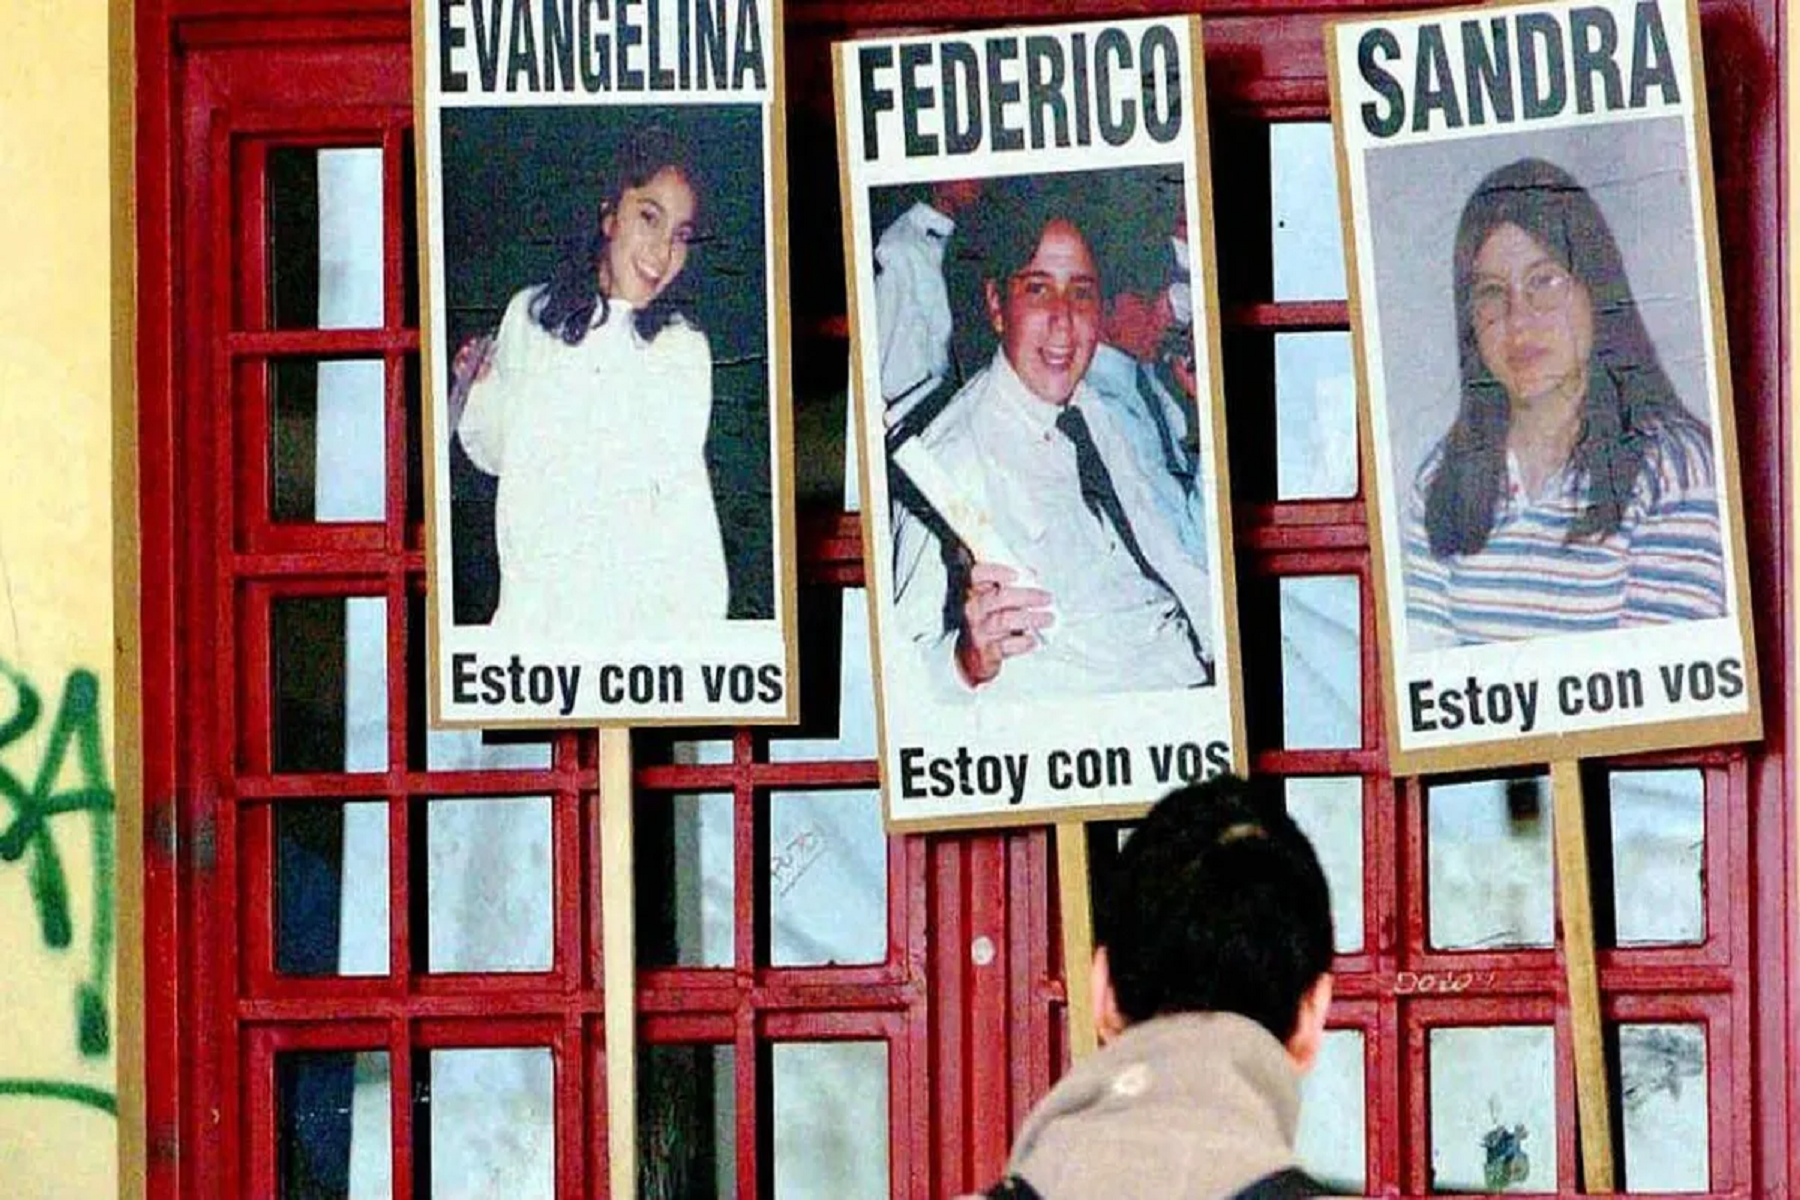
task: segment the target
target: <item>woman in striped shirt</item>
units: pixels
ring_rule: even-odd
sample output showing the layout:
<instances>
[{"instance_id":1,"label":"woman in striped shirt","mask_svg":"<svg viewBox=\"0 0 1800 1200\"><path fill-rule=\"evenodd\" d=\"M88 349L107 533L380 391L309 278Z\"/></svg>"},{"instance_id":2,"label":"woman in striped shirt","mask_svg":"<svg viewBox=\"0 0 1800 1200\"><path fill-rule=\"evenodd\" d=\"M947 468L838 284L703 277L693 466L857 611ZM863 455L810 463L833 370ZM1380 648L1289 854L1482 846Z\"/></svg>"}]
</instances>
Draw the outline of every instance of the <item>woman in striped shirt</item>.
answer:
<instances>
[{"instance_id":1,"label":"woman in striped shirt","mask_svg":"<svg viewBox=\"0 0 1800 1200\"><path fill-rule=\"evenodd\" d=\"M1455 422L1418 471L1407 515L1406 584L1410 648L1489 642L1723 616L1725 609L1724 569L1710 430L1676 396L1635 305L1618 245L1594 199L1564 170L1542 160L1523 159L1494 171L1480 183L1462 211L1455 242L1454 285L1460 334L1461 402Z\"/></svg>"}]
</instances>

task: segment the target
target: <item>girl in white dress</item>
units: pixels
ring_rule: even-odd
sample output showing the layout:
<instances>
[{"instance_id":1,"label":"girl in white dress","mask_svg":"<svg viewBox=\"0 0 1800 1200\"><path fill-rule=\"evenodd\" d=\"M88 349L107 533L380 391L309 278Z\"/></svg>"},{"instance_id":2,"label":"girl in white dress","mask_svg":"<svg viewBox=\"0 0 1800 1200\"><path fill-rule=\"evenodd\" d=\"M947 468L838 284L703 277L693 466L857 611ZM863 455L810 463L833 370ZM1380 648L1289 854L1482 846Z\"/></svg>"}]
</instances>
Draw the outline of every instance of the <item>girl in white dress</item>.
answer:
<instances>
[{"instance_id":1,"label":"girl in white dress","mask_svg":"<svg viewBox=\"0 0 1800 1200\"><path fill-rule=\"evenodd\" d=\"M591 234L579 252L562 260L549 282L528 287L510 299L497 334L463 347L453 374L467 383L466 403L451 420L472 463L498 479L495 519L501 595L491 624L525 641L575 643L638 637L726 618L728 586L721 534L703 450L712 404L712 362L708 338L678 310L668 290L686 265L699 205L691 171L669 133L652 126L627 139L615 156Z\"/></svg>"}]
</instances>

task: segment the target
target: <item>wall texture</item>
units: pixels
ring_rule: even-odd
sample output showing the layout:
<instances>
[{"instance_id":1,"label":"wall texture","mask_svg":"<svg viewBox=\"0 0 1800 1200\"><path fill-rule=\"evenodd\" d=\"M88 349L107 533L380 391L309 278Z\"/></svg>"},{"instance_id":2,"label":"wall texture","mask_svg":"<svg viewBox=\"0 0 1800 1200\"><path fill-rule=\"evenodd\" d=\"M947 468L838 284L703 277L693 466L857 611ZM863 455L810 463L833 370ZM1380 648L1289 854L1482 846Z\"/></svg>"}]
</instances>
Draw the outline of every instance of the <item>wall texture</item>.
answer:
<instances>
[{"instance_id":1,"label":"wall texture","mask_svg":"<svg viewBox=\"0 0 1800 1200\"><path fill-rule=\"evenodd\" d=\"M110 66L107 4L14 4L6 16L16 51L0 79L0 219L7 251L0 283L0 673L0 1076L0 1194L21 1199L110 1197L117 1194L114 771L112 722L114 703L113 343Z\"/></svg>"}]
</instances>

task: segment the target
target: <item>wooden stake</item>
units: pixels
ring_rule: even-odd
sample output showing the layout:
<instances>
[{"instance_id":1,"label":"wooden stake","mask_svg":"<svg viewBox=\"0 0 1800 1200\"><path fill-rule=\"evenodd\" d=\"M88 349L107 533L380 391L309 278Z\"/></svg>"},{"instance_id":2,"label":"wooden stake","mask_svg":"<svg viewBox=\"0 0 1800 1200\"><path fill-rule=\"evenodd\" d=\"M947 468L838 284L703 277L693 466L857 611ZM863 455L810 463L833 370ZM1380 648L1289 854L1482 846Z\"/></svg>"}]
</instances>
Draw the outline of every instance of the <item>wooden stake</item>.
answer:
<instances>
[{"instance_id":1,"label":"wooden stake","mask_svg":"<svg viewBox=\"0 0 1800 1200\"><path fill-rule=\"evenodd\" d=\"M1097 1035L1091 997L1091 978L1093 936L1087 827L1083 822L1063 822L1056 825L1059 898L1069 1039L1072 1058L1079 1060L1097 1048Z\"/></svg>"},{"instance_id":2,"label":"wooden stake","mask_svg":"<svg viewBox=\"0 0 1800 1200\"><path fill-rule=\"evenodd\" d=\"M1584 1189L1590 1193L1610 1193L1615 1190L1610 1101L1599 1000L1591 885L1579 764L1575 759L1551 763L1554 828L1564 956L1569 996Z\"/></svg>"},{"instance_id":3,"label":"wooden stake","mask_svg":"<svg viewBox=\"0 0 1800 1200\"><path fill-rule=\"evenodd\" d=\"M637 1194L634 851L630 730L624 727L599 730L599 771L601 902L606 1090L608 1129L609 1195L616 1200L629 1200Z\"/></svg>"}]
</instances>

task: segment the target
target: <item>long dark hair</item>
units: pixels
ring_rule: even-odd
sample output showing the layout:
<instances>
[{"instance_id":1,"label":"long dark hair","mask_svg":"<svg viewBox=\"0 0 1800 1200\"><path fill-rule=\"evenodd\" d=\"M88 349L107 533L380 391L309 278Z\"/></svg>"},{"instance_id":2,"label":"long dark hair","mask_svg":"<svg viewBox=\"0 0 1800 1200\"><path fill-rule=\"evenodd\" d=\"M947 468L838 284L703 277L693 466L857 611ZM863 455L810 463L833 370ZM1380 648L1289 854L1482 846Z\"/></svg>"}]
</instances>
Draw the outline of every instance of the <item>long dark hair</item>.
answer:
<instances>
[{"instance_id":1,"label":"long dark hair","mask_svg":"<svg viewBox=\"0 0 1800 1200\"><path fill-rule=\"evenodd\" d=\"M1527 157L1491 172L1476 188L1461 213L1454 249L1454 291L1460 351L1461 397L1458 414L1442 445L1442 457L1425 497L1425 521L1433 556L1477 553L1489 540L1506 477L1506 445L1511 413L1509 396L1482 360L1471 305L1474 261L1491 232L1508 223L1529 234L1583 284L1591 300L1594 333L1580 427L1569 461L1575 478L1585 482L1585 508L1569 530L1569 540L1604 538L1617 531L1644 466L1648 446L1659 427L1705 428L1681 403L1663 369L1633 299L1621 253L1606 220L1590 194L1566 171L1548 162ZM1671 439L1675 470L1685 480L1688 468L1681 439Z\"/></svg>"},{"instance_id":2,"label":"long dark hair","mask_svg":"<svg viewBox=\"0 0 1800 1200\"><path fill-rule=\"evenodd\" d=\"M598 271L610 243L602 230L606 216L618 213L625 190L643 186L664 169L675 169L700 198L685 147L667 128L651 124L631 133L618 147L601 182L601 198L597 211L587 216L569 242L569 248L546 283L530 301L529 315L545 330L569 345L580 344L591 327L604 324L609 314L609 301L598 288ZM667 288L648 305L633 312L633 327L640 338L651 342L680 312L683 298Z\"/></svg>"}]
</instances>

